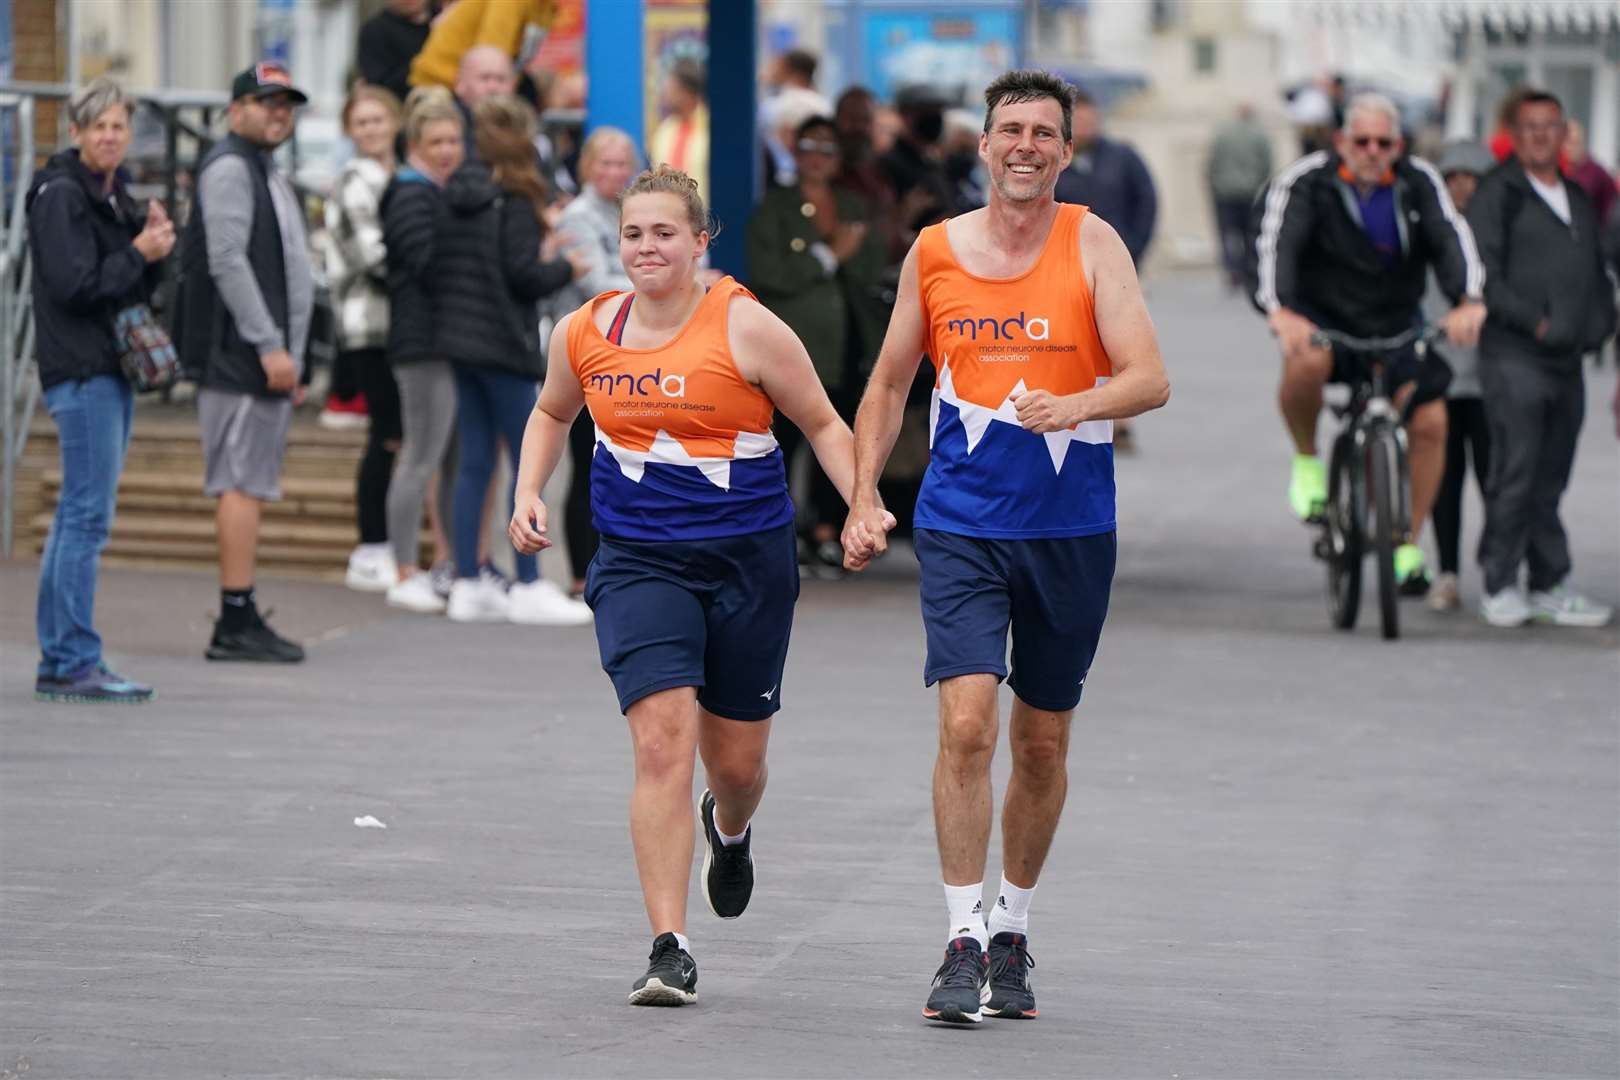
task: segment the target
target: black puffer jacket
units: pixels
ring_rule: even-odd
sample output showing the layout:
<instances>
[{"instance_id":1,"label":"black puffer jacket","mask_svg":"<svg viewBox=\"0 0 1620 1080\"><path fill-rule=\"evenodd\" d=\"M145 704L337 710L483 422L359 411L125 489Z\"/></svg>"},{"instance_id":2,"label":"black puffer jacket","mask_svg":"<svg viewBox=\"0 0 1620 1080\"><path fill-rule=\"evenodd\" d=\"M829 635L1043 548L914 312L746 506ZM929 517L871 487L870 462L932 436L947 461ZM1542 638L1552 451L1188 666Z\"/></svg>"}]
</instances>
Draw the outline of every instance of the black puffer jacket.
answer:
<instances>
[{"instance_id":1,"label":"black puffer jacket","mask_svg":"<svg viewBox=\"0 0 1620 1080\"><path fill-rule=\"evenodd\" d=\"M41 381L45 389L63 382L120 372L114 326L116 312L131 304L148 301L160 273L159 264L148 264L131 242L144 226L144 213L126 193L127 174L119 170L110 195L102 190L100 181L83 165L75 148L55 154L37 176L26 197L28 234L34 262L32 292L36 326L36 350Z\"/></svg>"},{"instance_id":2,"label":"black puffer jacket","mask_svg":"<svg viewBox=\"0 0 1620 1080\"><path fill-rule=\"evenodd\" d=\"M434 339L435 308L429 277L432 270L434 234L437 221L443 214L443 196L434 183L417 169L407 167L398 171L385 190L380 205L386 252L386 279L391 313L386 350L390 363L402 364L438 356Z\"/></svg>"},{"instance_id":3,"label":"black puffer jacket","mask_svg":"<svg viewBox=\"0 0 1620 1080\"><path fill-rule=\"evenodd\" d=\"M570 282L573 273L567 260L539 261L542 227L527 199L502 192L482 163L464 164L451 178L445 192L445 213L440 216L435 232L432 281L436 317L435 338L438 354L455 362L500 368L539 379L543 373L543 358L540 354L538 301Z\"/></svg>"}]
</instances>

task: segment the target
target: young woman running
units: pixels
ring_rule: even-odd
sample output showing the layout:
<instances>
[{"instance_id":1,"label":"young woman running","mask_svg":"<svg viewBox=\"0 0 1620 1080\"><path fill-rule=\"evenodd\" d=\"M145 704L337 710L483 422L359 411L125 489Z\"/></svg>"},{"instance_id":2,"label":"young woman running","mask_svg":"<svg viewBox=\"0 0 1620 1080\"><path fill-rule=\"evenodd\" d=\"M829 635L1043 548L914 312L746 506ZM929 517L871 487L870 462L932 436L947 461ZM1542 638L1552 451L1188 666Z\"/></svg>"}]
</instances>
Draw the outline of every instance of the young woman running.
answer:
<instances>
[{"instance_id":1,"label":"young woman running","mask_svg":"<svg viewBox=\"0 0 1620 1080\"><path fill-rule=\"evenodd\" d=\"M702 885L712 912L733 919L747 907L754 883L750 822L764 790L771 717L780 708L783 670L798 586L792 504L771 422L775 408L800 428L840 492L847 495L853 468L851 431L834 411L803 346L786 326L729 276L705 290L697 271L711 234L696 183L683 172L664 166L639 176L621 198L620 257L635 292L601 294L561 320L552 339L548 376L524 436L510 536L517 549L532 554L551 544L541 490L559 460L571 423L584 405L597 425L590 500L601 544L587 576L586 599L594 611L601 658L629 724L636 764L629 825L654 943L649 966L628 997L632 1005L683 1005L696 1001L696 968L684 931L694 827L690 806L695 752L703 758L706 786L697 806L707 840Z\"/></svg>"}]
</instances>

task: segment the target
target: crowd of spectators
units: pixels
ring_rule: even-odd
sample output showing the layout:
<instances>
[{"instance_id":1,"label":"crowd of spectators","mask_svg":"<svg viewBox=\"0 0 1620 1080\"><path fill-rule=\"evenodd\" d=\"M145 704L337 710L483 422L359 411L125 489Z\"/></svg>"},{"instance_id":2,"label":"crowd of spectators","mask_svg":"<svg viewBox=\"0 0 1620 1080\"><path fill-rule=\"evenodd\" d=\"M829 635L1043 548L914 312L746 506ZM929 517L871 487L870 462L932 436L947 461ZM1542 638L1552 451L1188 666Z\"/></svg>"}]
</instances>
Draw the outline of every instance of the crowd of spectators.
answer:
<instances>
[{"instance_id":1,"label":"crowd of spectators","mask_svg":"<svg viewBox=\"0 0 1620 1080\"><path fill-rule=\"evenodd\" d=\"M229 130L199 163L191 218L180 241L175 339L187 370L197 381L208 494L217 498L222 610L207 652L214 659L299 661L304 651L269 628L254 601L258 524L264 501L277 498L290 416L310 377L308 341L317 279L331 290L337 351L332 393L368 426L356 482L356 543L345 581L407 611L545 625L585 625L592 616L579 598L596 541L586 507L595 433L584 416L573 427L566 518L568 589L549 583L531 557L514 556L487 523L506 519L511 493L498 487L500 454L514 459L542 377L548 327L594 294L631 287L619 261L617 198L641 167L667 162L706 182L709 131L701 63L676 62L661 86L666 115L642 148L621 130L599 127L588 140L542 135L536 109L583 93L528 63L547 4L462 0L437 18L431 0L393 0L362 28L342 126L354 151L331 187L313 244L299 199L272 152L292 134L304 96L277 65L258 63L235 80ZM902 85L891 102L858 85L829 100L816 88L817 58L793 49L766 66L760 115L764 196L745 222L748 287L801 337L834 406L849 419L884 333L901 262L922 227L982 205L988 176L977 151L981 121L931 85ZM106 541L132 413L114 336L73 315L87 305L110 311L146 301L177 234L158 204L143 210L128 198L118 166L128 145L129 99L103 79L73 99L74 149L52 159L29 195L42 380L63 441L65 481L41 570L39 688L62 699L145 700L151 689L106 671L91 621L97 555ZM1154 236L1158 202L1152 175L1134 148L1104 134L1100 104L1081 93L1073 110L1074 159L1058 181L1057 198L1090 205L1142 260ZM1516 422L1490 413L1488 359L1480 378L1453 385L1454 466L1437 520L1447 583L1435 603L1455 599L1456 523L1464 438L1481 476L1533 478L1568 468L1541 453L1487 445ZM1270 144L1248 110L1216 135L1207 173L1228 278L1241 278L1243 215L1271 171ZM779 430L799 511L801 572L840 577L840 499L790 424ZM1564 218L1614 236L1615 180L1588 156L1578 124L1558 129L1572 209ZM1499 286L1489 299L1500 328L1483 347L1539 357L1555 346L1577 358L1603 326L1513 324L1514 298ZM1554 570L1537 509L1499 510L1487 530L1497 580L1526 549ZM1492 169L1485 147L1449 150L1441 165L1459 208ZM1570 407L1537 444L1578 424L1572 388L1524 362L1506 365ZM919 481L928 448L897 446L885 481ZM1486 195L1492 223L1528 213L1511 193ZM1511 281L1539 259L1496 255L1495 282ZM1523 156L1514 109L1496 153ZM1481 243L1491 264L1493 225ZM911 404L926 410L926 385Z\"/></svg>"}]
</instances>

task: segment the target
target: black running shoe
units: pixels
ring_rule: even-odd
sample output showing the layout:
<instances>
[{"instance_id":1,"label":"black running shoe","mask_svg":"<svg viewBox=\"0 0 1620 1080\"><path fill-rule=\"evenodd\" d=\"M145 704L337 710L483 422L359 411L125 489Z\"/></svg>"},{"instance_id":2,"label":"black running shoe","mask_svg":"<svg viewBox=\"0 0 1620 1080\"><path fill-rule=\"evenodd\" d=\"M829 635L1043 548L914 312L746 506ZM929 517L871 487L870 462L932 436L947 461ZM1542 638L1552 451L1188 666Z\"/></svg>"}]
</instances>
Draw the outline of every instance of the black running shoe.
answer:
<instances>
[{"instance_id":1,"label":"black running shoe","mask_svg":"<svg viewBox=\"0 0 1620 1080\"><path fill-rule=\"evenodd\" d=\"M742 843L730 846L722 845L715 821L716 800L706 788L700 798L700 813L706 841L702 878L703 893L712 913L723 919L735 919L744 912L749 902L754 884L754 868L751 856L751 823L746 831Z\"/></svg>"},{"instance_id":2,"label":"black running shoe","mask_svg":"<svg viewBox=\"0 0 1620 1080\"><path fill-rule=\"evenodd\" d=\"M255 611L246 625L234 630L225 630L222 620L216 623L213 636L205 654L208 660L293 663L304 661L305 653L302 647L278 635Z\"/></svg>"},{"instance_id":3,"label":"black running shoe","mask_svg":"<svg viewBox=\"0 0 1620 1080\"><path fill-rule=\"evenodd\" d=\"M989 999L990 991L987 975L989 959L973 937L958 937L947 945L944 962L936 973L931 994L923 1011L923 1018L947 1024L976 1024L982 1021L982 1004Z\"/></svg>"},{"instance_id":4,"label":"black running shoe","mask_svg":"<svg viewBox=\"0 0 1620 1080\"><path fill-rule=\"evenodd\" d=\"M680 945L674 933L664 933L655 938L647 972L634 985L628 1000L630 1004L644 1006L679 1006L696 1003L697 968L694 960Z\"/></svg>"},{"instance_id":5,"label":"black running shoe","mask_svg":"<svg viewBox=\"0 0 1620 1080\"><path fill-rule=\"evenodd\" d=\"M983 1010L991 1016L1002 1018L1033 1019L1039 1015L1029 983L1028 970L1034 967L1034 962L1027 949L1027 936L1017 933L1003 932L997 934L991 939L989 951L989 978L990 996Z\"/></svg>"}]
</instances>

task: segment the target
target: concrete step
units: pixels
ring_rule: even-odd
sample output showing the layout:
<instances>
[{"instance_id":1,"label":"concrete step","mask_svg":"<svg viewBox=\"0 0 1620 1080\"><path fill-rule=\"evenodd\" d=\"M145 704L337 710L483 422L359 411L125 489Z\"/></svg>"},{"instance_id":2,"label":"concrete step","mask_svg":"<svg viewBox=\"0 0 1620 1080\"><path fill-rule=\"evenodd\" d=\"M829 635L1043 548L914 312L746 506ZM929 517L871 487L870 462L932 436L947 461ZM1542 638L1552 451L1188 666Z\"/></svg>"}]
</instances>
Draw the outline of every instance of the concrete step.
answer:
<instances>
[{"instance_id":1,"label":"concrete step","mask_svg":"<svg viewBox=\"0 0 1620 1080\"><path fill-rule=\"evenodd\" d=\"M168 511L180 514L202 514L212 517L217 501L203 494L203 476L202 472L162 471L126 471L121 478L117 503L119 512ZM302 476L283 477L281 501L264 504L264 517L295 517L335 522L355 520L354 479ZM49 469L43 475L43 489L52 508L58 498L62 479L60 469Z\"/></svg>"}]
</instances>

